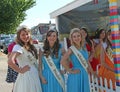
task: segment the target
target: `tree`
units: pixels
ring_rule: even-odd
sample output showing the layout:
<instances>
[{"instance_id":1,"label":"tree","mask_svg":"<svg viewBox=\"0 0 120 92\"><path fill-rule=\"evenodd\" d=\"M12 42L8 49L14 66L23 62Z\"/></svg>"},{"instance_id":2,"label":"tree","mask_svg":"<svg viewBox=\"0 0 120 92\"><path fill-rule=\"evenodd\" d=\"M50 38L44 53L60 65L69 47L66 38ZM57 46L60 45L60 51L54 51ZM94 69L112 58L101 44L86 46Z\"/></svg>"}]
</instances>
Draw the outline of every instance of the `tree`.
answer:
<instances>
[{"instance_id":1,"label":"tree","mask_svg":"<svg viewBox=\"0 0 120 92\"><path fill-rule=\"evenodd\" d=\"M0 33L7 33L5 34L11 33L15 33L16 31L16 29L23 20L25 20L26 14L25 12L29 9L33 7L35 4L36 3L35 0L0 0Z\"/></svg>"}]
</instances>

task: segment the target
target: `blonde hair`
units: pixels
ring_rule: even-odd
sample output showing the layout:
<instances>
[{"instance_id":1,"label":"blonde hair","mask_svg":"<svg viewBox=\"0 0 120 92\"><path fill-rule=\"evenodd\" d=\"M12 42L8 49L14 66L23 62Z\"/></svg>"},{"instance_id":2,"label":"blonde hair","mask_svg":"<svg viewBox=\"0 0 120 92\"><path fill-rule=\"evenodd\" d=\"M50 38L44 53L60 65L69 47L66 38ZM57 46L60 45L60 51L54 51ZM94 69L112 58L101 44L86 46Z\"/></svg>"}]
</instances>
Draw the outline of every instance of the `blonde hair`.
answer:
<instances>
[{"instance_id":1,"label":"blonde hair","mask_svg":"<svg viewBox=\"0 0 120 92\"><path fill-rule=\"evenodd\" d=\"M82 33L81 35L80 30L79 28L74 28L72 29L71 29L69 37L71 42L71 45L75 45L75 44L72 39L72 37L73 33L77 33L76 32L80 33L81 36L81 40L80 45L82 49L84 44L83 45Z\"/></svg>"}]
</instances>

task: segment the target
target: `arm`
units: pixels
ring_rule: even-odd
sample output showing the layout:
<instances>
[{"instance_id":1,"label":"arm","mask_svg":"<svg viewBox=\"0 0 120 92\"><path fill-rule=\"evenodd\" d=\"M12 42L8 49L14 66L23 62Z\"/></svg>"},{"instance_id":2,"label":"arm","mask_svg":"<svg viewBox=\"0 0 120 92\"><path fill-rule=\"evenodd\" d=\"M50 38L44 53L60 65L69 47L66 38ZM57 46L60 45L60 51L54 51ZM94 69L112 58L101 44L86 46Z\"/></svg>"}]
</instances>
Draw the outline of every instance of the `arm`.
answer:
<instances>
[{"instance_id":1,"label":"arm","mask_svg":"<svg viewBox=\"0 0 120 92\"><path fill-rule=\"evenodd\" d=\"M40 79L42 76L42 59L41 61L42 57L42 52L43 51L39 50L38 61L39 59L38 66L39 73Z\"/></svg>"},{"instance_id":2,"label":"arm","mask_svg":"<svg viewBox=\"0 0 120 92\"><path fill-rule=\"evenodd\" d=\"M8 52L7 56L9 59L9 55L10 57L11 52Z\"/></svg>"},{"instance_id":3,"label":"arm","mask_svg":"<svg viewBox=\"0 0 120 92\"><path fill-rule=\"evenodd\" d=\"M30 67L27 65L21 68L20 66L20 68L16 65L14 60L16 60L16 57L20 55L20 53L16 52L12 52L8 59L8 65L13 69L19 73L26 73L24 72L29 71Z\"/></svg>"},{"instance_id":4,"label":"arm","mask_svg":"<svg viewBox=\"0 0 120 92\"><path fill-rule=\"evenodd\" d=\"M42 72L42 56L43 52L40 50L39 49L38 61L39 59L38 67L39 75L42 82L42 83L46 84L47 82L45 78L43 77Z\"/></svg>"},{"instance_id":5,"label":"arm","mask_svg":"<svg viewBox=\"0 0 120 92\"><path fill-rule=\"evenodd\" d=\"M69 57L72 52L71 49L68 49L68 50L63 56L61 60L61 63L63 67L64 67L66 71L69 71L70 69L68 65L68 61Z\"/></svg>"},{"instance_id":6,"label":"arm","mask_svg":"<svg viewBox=\"0 0 120 92\"><path fill-rule=\"evenodd\" d=\"M92 40L90 40L92 44L90 53L89 60L90 62L94 56L95 51L94 44Z\"/></svg>"},{"instance_id":7,"label":"arm","mask_svg":"<svg viewBox=\"0 0 120 92\"><path fill-rule=\"evenodd\" d=\"M72 53L72 50L69 48L67 52L66 52L61 60L61 63L63 67L64 67L66 71L70 73L75 73L73 74L78 73L81 71L77 69L72 70L69 66L68 61L69 57Z\"/></svg>"}]
</instances>

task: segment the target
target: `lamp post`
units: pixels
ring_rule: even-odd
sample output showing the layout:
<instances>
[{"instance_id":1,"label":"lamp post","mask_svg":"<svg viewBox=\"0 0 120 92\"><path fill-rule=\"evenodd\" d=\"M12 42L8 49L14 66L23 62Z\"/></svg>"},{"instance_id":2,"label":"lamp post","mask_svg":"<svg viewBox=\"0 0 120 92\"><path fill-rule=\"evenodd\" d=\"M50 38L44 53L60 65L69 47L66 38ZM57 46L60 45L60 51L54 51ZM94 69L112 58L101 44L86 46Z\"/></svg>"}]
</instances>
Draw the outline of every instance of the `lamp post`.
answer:
<instances>
[{"instance_id":1,"label":"lamp post","mask_svg":"<svg viewBox=\"0 0 120 92\"><path fill-rule=\"evenodd\" d=\"M116 87L117 91L115 92L120 92L117 90L120 90L120 34L118 22L118 15L119 17L118 12L118 4L117 6L118 0L109 0L109 4L110 16L110 20L112 35L112 45L113 51L114 65L115 69L114 67L116 79L116 83L117 89Z\"/></svg>"}]
</instances>

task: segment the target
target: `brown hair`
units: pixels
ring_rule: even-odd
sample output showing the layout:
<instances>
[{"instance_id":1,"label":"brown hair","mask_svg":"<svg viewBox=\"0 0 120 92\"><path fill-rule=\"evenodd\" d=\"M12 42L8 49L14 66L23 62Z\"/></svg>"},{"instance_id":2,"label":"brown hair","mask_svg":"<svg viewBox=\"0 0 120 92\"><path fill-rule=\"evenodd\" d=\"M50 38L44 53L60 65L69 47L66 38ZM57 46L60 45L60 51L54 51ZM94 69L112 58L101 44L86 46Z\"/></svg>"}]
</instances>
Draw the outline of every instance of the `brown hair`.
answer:
<instances>
[{"instance_id":1,"label":"brown hair","mask_svg":"<svg viewBox=\"0 0 120 92\"><path fill-rule=\"evenodd\" d=\"M59 45L58 32L55 30L49 30L46 35L46 39L45 39L43 48L44 50L44 54L47 58L50 54L50 48L49 43L47 39L47 37L49 37L54 31L56 33L57 37L56 43L55 41L53 48L53 53L51 54L57 57L58 57L58 52L60 45Z\"/></svg>"},{"instance_id":2,"label":"brown hair","mask_svg":"<svg viewBox=\"0 0 120 92\"><path fill-rule=\"evenodd\" d=\"M21 31L29 32L27 33L31 35L30 29L29 29L25 27L24 27L18 30L17 31L16 43L23 47L34 55L35 55L36 59L38 59L37 50L33 44L32 38L30 36L30 39L27 45L27 46L26 48L25 44L20 38Z\"/></svg>"}]
</instances>

